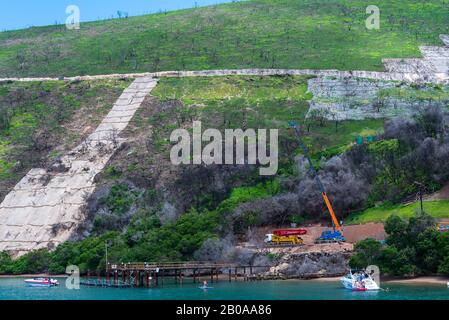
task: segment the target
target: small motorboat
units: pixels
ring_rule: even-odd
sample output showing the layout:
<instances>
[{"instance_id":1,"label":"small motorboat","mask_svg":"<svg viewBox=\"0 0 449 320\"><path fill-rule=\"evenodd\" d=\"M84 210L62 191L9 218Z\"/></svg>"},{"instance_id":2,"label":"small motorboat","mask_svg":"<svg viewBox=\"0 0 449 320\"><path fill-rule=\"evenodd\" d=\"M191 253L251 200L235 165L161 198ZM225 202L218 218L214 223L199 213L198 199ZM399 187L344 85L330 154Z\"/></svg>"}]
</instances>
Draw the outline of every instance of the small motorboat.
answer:
<instances>
[{"instance_id":1,"label":"small motorboat","mask_svg":"<svg viewBox=\"0 0 449 320\"><path fill-rule=\"evenodd\" d=\"M354 272L351 270L345 277L341 278L341 282L345 288L354 291L374 291L381 290L377 283L375 282L373 278L364 271L360 272Z\"/></svg>"},{"instance_id":2,"label":"small motorboat","mask_svg":"<svg viewBox=\"0 0 449 320\"><path fill-rule=\"evenodd\" d=\"M58 280L49 278L35 278L31 279L26 279L25 282L28 286L33 287L49 287L58 286L59 284Z\"/></svg>"}]
</instances>

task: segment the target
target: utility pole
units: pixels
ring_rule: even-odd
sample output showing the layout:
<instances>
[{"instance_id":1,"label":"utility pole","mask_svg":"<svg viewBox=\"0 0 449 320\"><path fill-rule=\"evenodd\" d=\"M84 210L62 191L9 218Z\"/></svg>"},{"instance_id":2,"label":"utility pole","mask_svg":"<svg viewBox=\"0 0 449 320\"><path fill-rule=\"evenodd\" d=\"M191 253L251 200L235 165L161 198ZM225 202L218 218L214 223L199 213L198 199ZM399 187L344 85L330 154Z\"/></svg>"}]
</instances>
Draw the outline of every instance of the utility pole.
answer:
<instances>
[{"instance_id":1,"label":"utility pole","mask_svg":"<svg viewBox=\"0 0 449 320\"><path fill-rule=\"evenodd\" d=\"M421 214L425 213L424 212L423 207L423 190L425 187L422 183L415 181L414 184L418 185L419 189L419 193L420 203Z\"/></svg>"},{"instance_id":2,"label":"utility pole","mask_svg":"<svg viewBox=\"0 0 449 320\"><path fill-rule=\"evenodd\" d=\"M106 267L105 271L107 272L108 268L108 242L106 239L105 244L105 253Z\"/></svg>"}]
</instances>

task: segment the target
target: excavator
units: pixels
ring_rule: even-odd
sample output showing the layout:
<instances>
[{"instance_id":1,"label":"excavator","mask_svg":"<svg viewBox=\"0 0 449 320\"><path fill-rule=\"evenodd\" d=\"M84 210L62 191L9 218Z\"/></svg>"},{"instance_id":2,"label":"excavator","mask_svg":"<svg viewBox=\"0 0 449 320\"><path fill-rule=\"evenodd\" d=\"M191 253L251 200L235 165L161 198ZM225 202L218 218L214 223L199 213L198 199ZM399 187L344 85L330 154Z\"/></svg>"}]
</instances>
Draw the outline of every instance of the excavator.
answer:
<instances>
[{"instance_id":1,"label":"excavator","mask_svg":"<svg viewBox=\"0 0 449 320\"><path fill-rule=\"evenodd\" d=\"M301 131L300 130L295 122L291 121L289 124L292 129L294 129L295 133L305 157L308 161L310 168L321 193L323 199L325 203L331 217L333 226L333 230L329 230L323 231L319 238L315 239L315 243L319 244L322 243L326 243L345 242L346 240L343 234L342 228L336 216L330 201L327 195L323 185L320 179L309 155L308 149L304 143L302 139Z\"/></svg>"}]
</instances>

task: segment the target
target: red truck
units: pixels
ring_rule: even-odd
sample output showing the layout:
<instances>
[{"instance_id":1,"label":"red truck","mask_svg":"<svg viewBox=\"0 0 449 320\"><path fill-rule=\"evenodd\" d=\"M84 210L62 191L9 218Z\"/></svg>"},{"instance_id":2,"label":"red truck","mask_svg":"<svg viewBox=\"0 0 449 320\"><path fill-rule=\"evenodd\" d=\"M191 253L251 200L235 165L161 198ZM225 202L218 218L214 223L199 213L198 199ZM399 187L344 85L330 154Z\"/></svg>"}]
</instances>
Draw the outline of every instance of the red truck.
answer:
<instances>
[{"instance_id":1,"label":"red truck","mask_svg":"<svg viewBox=\"0 0 449 320\"><path fill-rule=\"evenodd\" d=\"M303 229L279 229L273 231L273 234L280 237L286 236L303 235L307 234L307 230Z\"/></svg>"}]
</instances>

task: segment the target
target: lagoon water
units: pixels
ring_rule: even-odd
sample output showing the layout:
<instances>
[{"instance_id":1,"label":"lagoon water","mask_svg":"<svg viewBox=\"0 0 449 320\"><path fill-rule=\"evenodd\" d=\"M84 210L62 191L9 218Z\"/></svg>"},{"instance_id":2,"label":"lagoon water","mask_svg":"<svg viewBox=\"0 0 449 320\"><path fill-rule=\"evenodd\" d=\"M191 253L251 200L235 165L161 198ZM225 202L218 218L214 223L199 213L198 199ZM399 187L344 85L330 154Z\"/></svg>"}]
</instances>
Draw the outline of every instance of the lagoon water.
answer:
<instances>
[{"instance_id":1,"label":"lagoon water","mask_svg":"<svg viewBox=\"0 0 449 320\"><path fill-rule=\"evenodd\" d=\"M23 278L1 278L0 283L0 300L166 300L281 300L409 300L419 300L423 299L440 300L449 300L449 289L445 285L437 284L433 285L385 283L381 287L390 289L389 291L371 292L352 292L342 288L338 281L321 281L317 280L295 281L231 282L223 281L211 284L214 288L206 291L199 289L197 285L191 283L177 284L165 284L163 288L156 288L148 289L144 288L134 289L102 288L83 287L79 290L68 290L65 286L65 278L59 279L61 286L51 288L36 288L26 287Z\"/></svg>"}]
</instances>

